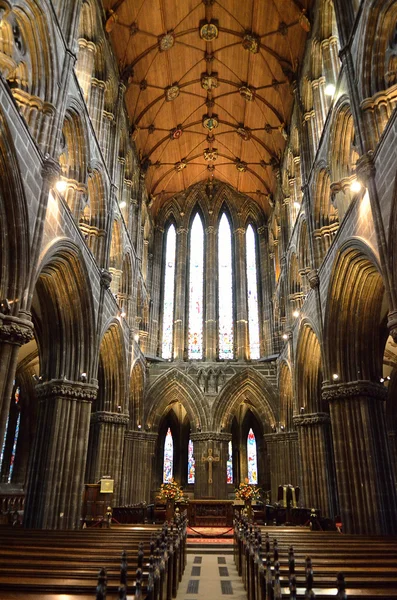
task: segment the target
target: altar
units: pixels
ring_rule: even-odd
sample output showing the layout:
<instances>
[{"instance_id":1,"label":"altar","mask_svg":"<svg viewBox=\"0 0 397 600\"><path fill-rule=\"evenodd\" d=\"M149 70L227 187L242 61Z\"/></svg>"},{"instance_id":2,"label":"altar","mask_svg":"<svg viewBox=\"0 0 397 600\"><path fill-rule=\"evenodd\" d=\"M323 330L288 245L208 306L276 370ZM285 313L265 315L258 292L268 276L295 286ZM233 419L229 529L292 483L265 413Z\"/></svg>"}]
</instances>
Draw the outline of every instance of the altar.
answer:
<instances>
[{"instance_id":1,"label":"altar","mask_svg":"<svg viewBox=\"0 0 397 600\"><path fill-rule=\"evenodd\" d=\"M234 500L201 499L190 500L187 506L188 516L188 521L190 526L224 526L233 527L233 510Z\"/></svg>"}]
</instances>

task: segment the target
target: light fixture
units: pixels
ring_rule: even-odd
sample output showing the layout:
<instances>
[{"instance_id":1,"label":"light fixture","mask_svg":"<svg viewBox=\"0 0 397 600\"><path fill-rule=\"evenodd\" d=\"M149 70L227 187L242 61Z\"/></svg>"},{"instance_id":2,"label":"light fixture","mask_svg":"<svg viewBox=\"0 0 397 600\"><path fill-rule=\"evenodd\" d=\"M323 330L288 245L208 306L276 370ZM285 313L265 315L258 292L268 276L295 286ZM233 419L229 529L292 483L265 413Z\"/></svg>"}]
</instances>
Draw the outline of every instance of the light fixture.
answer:
<instances>
[{"instance_id":1,"label":"light fixture","mask_svg":"<svg viewBox=\"0 0 397 600\"><path fill-rule=\"evenodd\" d=\"M121 413L122 408L121 405L118 405L117 408L118 413Z\"/></svg>"},{"instance_id":2,"label":"light fixture","mask_svg":"<svg viewBox=\"0 0 397 600\"><path fill-rule=\"evenodd\" d=\"M67 182L61 179L56 182L55 186L58 192L63 193L65 192L67 188Z\"/></svg>"},{"instance_id":3,"label":"light fixture","mask_svg":"<svg viewBox=\"0 0 397 600\"><path fill-rule=\"evenodd\" d=\"M280 425L280 429L283 433L285 430L285 426L284 425Z\"/></svg>"},{"instance_id":4,"label":"light fixture","mask_svg":"<svg viewBox=\"0 0 397 600\"><path fill-rule=\"evenodd\" d=\"M332 97L334 94L336 90L336 88L334 84L330 83L328 84L327 84L324 91L325 93L325 95Z\"/></svg>"},{"instance_id":5,"label":"light fixture","mask_svg":"<svg viewBox=\"0 0 397 600\"><path fill-rule=\"evenodd\" d=\"M298 201L294 201L293 205L296 210L299 210L301 206L301 205Z\"/></svg>"},{"instance_id":6,"label":"light fixture","mask_svg":"<svg viewBox=\"0 0 397 600\"><path fill-rule=\"evenodd\" d=\"M392 377L388 376L387 375L386 380L390 381L392 379L390 378Z\"/></svg>"},{"instance_id":7,"label":"light fixture","mask_svg":"<svg viewBox=\"0 0 397 600\"><path fill-rule=\"evenodd\" d=\"M86 372L82 372L80 376L80 379L84 384L87 380L87 374Z\"/></svg>"},{"instance_id":8,"label":"light fixture","mask_svg":"<svg viewBox=\"0 0 397 600\"><path fill-rule=\"evenodd\" d=\"M124 209L127 205L126 201L124 200L120 202L119 207L122 209Z\"/></svg>"},{"instance_id":9,"label":"light fixture","mask_svg":"<svg viewBox=\"0 0 397 600\"><path fill-rule=\"evenodd\" d=\"M384 383L385 380L382 376L379 381L381 382L379 383Z\"/></svg>"},{"instance_id":10,"label":"light fixture","mask_svg":"<svg viewBox=\"0 0 397 600\"><path fill-rule=\"evenodd\" d=\"M332 375L333 380L336 381L339 379L339 375L335 373Z\"/></svg>"},{"instance_id":11,"label":"light fixture","mask_svg":"<svg viewBox=\"0 0 397 600\"><path fill-rule=\"evenodd\" d=\"M300 414L304 414L305 410L306 409L302 406L301 408L300 406Z\"/></svg>"},{"instance_id":12,"label":"light fixture","mask_svg":"<svg viewBox=\"0 0 397 600\"><path fill-rule=\"evenodd\" d=\"M135 334L134 337L135 342L139 342L139 334Z\"/></svg>"},{"instance_id":13,"label":"light fixture","mask_svg":"<svg viewBox=\"0 0 397 600\"><path fill-rule=\"evenodd\" d=\"M143 425L139 424L137 426L138 430L141 430L142 426Z\"/></svg>"},{"instance_id":14,"label":"light fixture","mask_svg":"<svg viewBox=\"0 0 397 600\"><path fill-rule=\"evenodd\" d=\"M4 314L10 314L11 310L11 306L10 303L7 298L5 298L1 300L0 305L0 311Z\"/></svg>"},{"instance_id":15,"label":"light fixture","mask_svg":"<svg viewBox=\"0 0 397 600\"><path fill-rule=\"evenodd\" d=\"M356 179L351 183L350 188L352 192L357 193L361 191L362 187L361 183Z\"/></svg>"},{"instance_id":16,"label":"light fixture","mask_svg":"<svg viewBox=\"0 0 397 600\"><path fill-rule=\"evenodd\" d=\"M124 318L126 317L126 313L124 309L123 308L120 314L121 317Z\"/></svg>"},{"instance_id":17,"label":"light fixture","mask_svg":"<svg viewBox=\"0 0 397 600\"><path fill-rule=\"evenodd\" d=\"M295 318L299 317L299 313L300 314L298 310L294 310L292 314L293 317Z\"/></svg>"},{"instance_id":18,"label":"light fixture","mask_svg":"<svg viewBox=\"0 0 397 600\"><path fill-rule=\"evenodd\" d=\"M282 335L282 339L284 340L288 340L288 335L289 334L285 333Z\"/></svg>"}]
</instances>

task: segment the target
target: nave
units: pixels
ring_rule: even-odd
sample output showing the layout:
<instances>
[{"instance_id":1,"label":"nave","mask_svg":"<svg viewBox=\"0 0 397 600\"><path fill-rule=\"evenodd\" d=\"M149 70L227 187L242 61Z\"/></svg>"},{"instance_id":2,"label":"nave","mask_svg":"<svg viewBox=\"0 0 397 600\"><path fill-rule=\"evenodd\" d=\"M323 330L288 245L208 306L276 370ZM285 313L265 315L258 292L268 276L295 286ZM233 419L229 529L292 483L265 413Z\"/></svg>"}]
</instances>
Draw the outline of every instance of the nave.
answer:
<instances>
[{"instance_id":1,"label":"nave","mask_svg":"<svg viewBox=\"0 0 397 600\"><path fill-rule=\"evenodd\" d=\"M212 600L227 596L233 600L272 600L291 598L313 598L324 599L332 596L341 599L376 598L385 600L397 597L397 538L376 536L356 536L333 532L313 531L308 527L293 527L257 526L244 520L235 520L234 531L229 528L213 533L214 528L199 528L205 537L190 539L185 519L159 525L113 526L109 528L91 528L73 531L46 531L17 529L5 526L0 526L0 600L115 600L192 600L204 598Z\"/></svg>"}]
</instances>

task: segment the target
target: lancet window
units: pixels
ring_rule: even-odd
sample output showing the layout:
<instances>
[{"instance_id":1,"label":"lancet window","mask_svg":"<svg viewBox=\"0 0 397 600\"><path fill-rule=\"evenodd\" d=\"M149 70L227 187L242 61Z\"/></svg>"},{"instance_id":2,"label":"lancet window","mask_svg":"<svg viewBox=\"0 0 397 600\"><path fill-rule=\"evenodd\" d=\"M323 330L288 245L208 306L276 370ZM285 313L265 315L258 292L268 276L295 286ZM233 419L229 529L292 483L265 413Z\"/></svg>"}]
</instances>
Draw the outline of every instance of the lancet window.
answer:
<instances>
[{"instance_id":1,"label":"lancet window","mask_svg":"<svg viewBox=\"0 0 397 600\"><path fill-rule=\"evenodd\" d=\"M194 484L195 482L195 461L193 451L193 443L191 439L189 439L188 446L188 483L190 484Z\"/></svg>"},{"instance_id":2,"label":"lancet window","mask_svg":"<svg viewBox=\"0 0 397 600\"><path fill-rule=\"evenodd\" d=\"M259 319L258 293L257 270L256 247L255 233L251 224L249 224L246 231L246 261L247 283L248 305L248 320L250 359L258 359L260 356Z\"/></svg>"},{"instance_id":3,"label":"lancet window","mask_svg":"<svg viewBox=\"0 0 397 600\"><path fill-rule=\"evenodd\" d=\"M175 227L172 223L168 228L166 239L165 264L164 271L163 313L162 342L162 357L165 359L172 359L173 339L174 305L175 271L176 245L176 234Z\"/></svg>"},{"instance_id":4,"label":"lancet window","mask_svg":"<svg viewBox=\"0 0 397 600\"><path fill-rule=\"evenodd\" d=\"M233 287L232 264L232 241L230 223L224 212L219 222L218 237L218 294L219 336L219 359L231 359L234 357L233 342L234 335L233 322Z\"/></svg>"},{"instance_id":5,"label":"lancet window","mask_svg":"<svg viewBox=\"0 0 397 600\"><path fill-rule=\"evenodd\" d=\"M258 484L257 455L257 449L255 436L251 427L247 437L247 451L248 473L248 483L253 484Z\"/></svg>"},{"instance_id":6,"label":"lancet window","mask_svg":"<svg viewBox=\"0 0 397 600\"><path fill-rule=\"evenodd\" d=\"M228 450L227 471L227 483L229 484L233 484L233 470L232 449L232 441L228 441Z\"/></svg>"},{"instance_id":7,"label":"lancet window","mask_svg":"<svg viewBox=\"0 0 397 600\"><path fill-rule=\"evenodd\" d=\"M188 343L188 355L189 359L203 359L203 289L204 261L204 233L202 221L198 213L197 213L193 221L190 234L190 254L189 277L189 320Z\"/></svg>"},{"instance_id":8,"label":"lancet window","mask_svg":"<svg viewBox=\"0 0 397 600\"><path fill-rule=\"evenodd\" d=\"M170 427L168 429L165 438L164 451L163 474L163 483L169 483L173 478L173 439Z\"/></svg>"}]
</instances>

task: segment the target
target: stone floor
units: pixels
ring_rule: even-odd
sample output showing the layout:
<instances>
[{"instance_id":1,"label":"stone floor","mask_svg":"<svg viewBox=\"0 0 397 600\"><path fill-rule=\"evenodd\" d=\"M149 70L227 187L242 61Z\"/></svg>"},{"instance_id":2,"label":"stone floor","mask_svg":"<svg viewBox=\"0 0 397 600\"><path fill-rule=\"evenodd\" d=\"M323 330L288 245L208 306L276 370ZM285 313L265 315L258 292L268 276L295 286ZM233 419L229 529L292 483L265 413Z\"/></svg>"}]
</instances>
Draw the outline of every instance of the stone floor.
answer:
<instances>
[{"instance_id":1,"label":"stone floor","mask_svg":"<svg viewBox=\"0 0 397 600\"><path fill-rule=\"evenodd\" d=\"M238 600L247 600L247 595L244 590L241 578L238 575L234 564L233 555L228 555L215 553L211 554L198 554L193 553L187 555L187 563L184 575L179 587L177 596L177 600L197 600L201 599L210 600L218 600L225 595L225 599Z\"/></svg>"}]
</instances>

